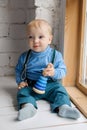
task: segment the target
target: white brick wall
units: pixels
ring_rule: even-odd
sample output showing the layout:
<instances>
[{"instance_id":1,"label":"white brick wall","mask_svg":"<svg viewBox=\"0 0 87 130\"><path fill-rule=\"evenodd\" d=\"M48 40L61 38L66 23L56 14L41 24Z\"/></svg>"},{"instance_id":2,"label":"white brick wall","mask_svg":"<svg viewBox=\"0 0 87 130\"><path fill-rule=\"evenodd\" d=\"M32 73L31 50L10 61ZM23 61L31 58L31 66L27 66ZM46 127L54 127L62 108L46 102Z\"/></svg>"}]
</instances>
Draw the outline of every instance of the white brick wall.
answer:
<instances>
[{"instance_id":1,"label":"white brick wall","mask_svg":"<svg viewBox=\"0 0 87 130\"><path fill-rule=\"evenodd\" d=\"M35 5L41 7L48 8L52 9L50 8L55 8L56 7L58 2L60 1L58 0L46 0L46 3L45 0L41 0L41 1L39 0L35 0Z\"/></svg>"},{"instance_id":2,"label":"white brick wall","mask_svg":"<svg viewBox=\"0 0 87 130\"><path fill-rule=\"evenodd\" d=\"M63 21L62 23L63 12L64 12L62 8L65 0L26 0L0 0L0 76L13 75L14 73L14 68L17 62L19 56L23 51L27 50L28 46L26 36L26 24L32 20L33 19L37 18L41 18L45 19L52 25L53 29L54 37L53 44L58 48L61 50L61 44L60 44L63 38L62 39L63 34L61 37L62 32L61 29L63 29ZM59 46L58 44L59 42Z\"/></svg>"},{"instance_id":3,"label":"white brick wall","mask_svg":"<svg viewBox=\"0 0 87 130\"><path fill-rule=\"evenodd\" d=\"M35 18L43 18L47 20L51 25L53 28L53 36L54 34L53 42L53 46L55 47L63 53L64 34L63 35L64 31L64 19L65 13L64 15L65 9L65 2L67 1L63 0L47 0L45 1L47 2L43 2L46 0L41 0L42 1L36 0L35 1L36 11Z\"/></svg>"},{"instance_id":4,"label":"white brick wall","mask_svg":"<svg viewBox=\"0 0 87 130\"><path fill-rule=\"evenodd\" d=\"M30 20L34 19L34 1L32 0L0 0L0 76L9 75L13 75L14 73L14 68L17 62L19 56L23 51L27 50L28 46L26 36L26 25Z\"/></svg>"},{"instance_id":5,"label":"white brick wall","mask_svg":"<svg viewBox=\"0 0 87 130\"><path fill-rule=\"evenodd\" d=\"M0 6L2 7L6 7L8 3L8 0L0 0Z\"/></svg>"},{"instance_id":6,"label":"white brick wall","mask_svg":"<svg viewBox=\"0 0 87 130\"><path fill-rule=\"evenodd\" d=\"M11 52L16 53L17 53L21 52L26 49L27 49L27 45L28 45L26 41L26 39L20 40L16 39L16 40L9 38L0 38L0 55L2 53L6 53L6 54L10 52L13 53Z\"/></svg>"},{"instance_id":7,"label":"white brick wall","mask_svg":"<svg viewBox=\"0 0 87 130\"><path fill-rule=\"evenodd\" d=\"M4 24L2 23L0 27L0 37L4 37L8 36L9 29L9 25L8 24Z\"/></svg>"},{"instance_id":8,"label":"white brick wall","mask_svg":"<svg viewBox=\"0 0 87 130\"><path fill-rule=\"evenodd\" d=\"M12 8L19 9L22 8L20 9L26 8L27 4L27 0L10 0L10 7Z\"/></svg>"},{"instance_id":9,"label":"white brick wall","mask_svg":"<svg viewBox=\"0 0 87 130\"><path fill-rule=\"evenodd\" d=\"M4 8L0 7L0 23L24 23L25 21L25 14L24 10L20 9L18 9L16 10L17 9L13 10L14 9ZM22 16L22 17L21 18L21 16Z\"/></svg>"},{"instance_id":10,"label":"white brick wall","mask_svg":"<svg viewBox=\"0 0 87 130\"><path fill-rule=\"evenodd\" d=\"M11 24L13 25L10 25L9 33L9 37L13 39L25 39L26 37L26 25L24 24L18 24L20 25L16 24Z\"/></svg>"}]
</instances>

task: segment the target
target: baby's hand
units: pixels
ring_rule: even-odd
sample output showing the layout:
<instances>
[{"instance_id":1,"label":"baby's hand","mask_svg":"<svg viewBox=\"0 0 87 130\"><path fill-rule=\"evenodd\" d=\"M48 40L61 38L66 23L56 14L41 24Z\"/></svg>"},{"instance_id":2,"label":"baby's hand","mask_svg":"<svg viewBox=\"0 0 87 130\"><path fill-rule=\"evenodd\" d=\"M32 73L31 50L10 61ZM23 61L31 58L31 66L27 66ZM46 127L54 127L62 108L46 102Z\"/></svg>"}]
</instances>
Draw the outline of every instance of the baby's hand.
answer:
<instances>
[{"instance_id":1,"label":"baby's hand","mask_svg":"<svg viewBox=\"0 0 87 130\"><path fill-rule=\"evenodd\" d=\"M18 85L18 89L24 88L24 87L28 86L28 83L26 82L22 82Z\"/></svg>"},{"instance_id":2,"label":"baby's hand","mask_svg":"<svg viewBox=\"0 0 87 130\"><path fill-rule=\"evenodd\" d=\"M54 76L55 71L54 67L52 63L49 63L47 67L47 68L44 69L42 74L44 75L42 76L52 76L50 77Z\"/></svg>"}]
</instances>

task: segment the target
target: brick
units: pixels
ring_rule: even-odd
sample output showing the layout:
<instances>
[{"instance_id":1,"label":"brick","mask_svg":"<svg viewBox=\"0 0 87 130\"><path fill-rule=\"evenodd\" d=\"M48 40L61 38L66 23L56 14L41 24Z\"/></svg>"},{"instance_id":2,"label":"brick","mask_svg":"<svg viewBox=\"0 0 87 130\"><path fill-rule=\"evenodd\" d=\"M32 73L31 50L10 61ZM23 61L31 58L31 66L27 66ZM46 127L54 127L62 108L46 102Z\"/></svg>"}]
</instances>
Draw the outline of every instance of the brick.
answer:
<instances>
[{"instance_id":1,"label":"brick","mask_svg":"<svg viewBox=\"0 0 87 130\"><path fill-rule=\"evenodd\" d=\"M9 37L13 38L14 39L25 39L26 37L26 25L23 24L19 25L15 25L17 24L13 25L10 25Z\"/></svg>"},{"instance_id":2,"label":"brick","mask_svg":"<svg viewBox=\"0 0 87 130\"><path fill-rule=\"evenodd\" d=\"M28 0L27 5L28 8L33 8L35 5L35 0Z\"/></svg>"},{"instance_id":3,"label":"brick","mask_svg":"<svg viewBox=\"0 0 87 130\"><path fill-rule=\"evenodd\" d=\"M0 37L3 37L8 36L9 25L7 24L0 24Z\"/></svg>"},{"instance_id":4,"label":"brick","mask_svg":"<svg viewBox=\"0 0 87 130\"><path fill-rule=\"evenodd\" d=\"M0 76L5 76L14 75L15 71L14 67L10 67L6 66L8 67L4 66L6 67L0 67Z\"/></svg>"},{"instance_id":5,"label":"brick","mask_svg":"<svg viewBox=\"0 0 87 130\"><path fill-rule=\"evenodd\" d=\"M9 66L10 67L14 67L17 63L19 57L21 53L22 52L18 53L1 53L0 55L0 59L1 63L0 61L0 67Z\"/></svg>"},{"instance_id":6,"label":"brick","mask_svg":"<svg viewBox=\"0 0 87 130\"><path fill-rule=\"evenodd\" d=\"M15 40L8 38L0 38L0 53L4 53L13 52L20 52L24 51L28 49L28 45L26 41L27 40Z\"/></svg>"},{"instance_id":7,"label":"brick","mask_svg":"<svg viewBox=\"0 0 87 130\"><path fill-rule=\"evenodd\" d=\"M17 10L11 10L7 8L0 8L0 22L3 23L24 23L25 21L25 12L22 10L21 9Z\"/></svg>"},{"instance_id":8,"label":"brick","mask_svg":"<svg viewBox=\"0 0 87 130\"><path fill-rule=\"evenodd\" d=\"M8 3L8 0L0 0L0 7L6 7Z\"/></svg>"},{"instance_id":9,"label":"brick","mask_svg":"<svg viewBox=\"0 0 87 130\"><path fill-rule=\"evenodd\" d=\"M53 25L53 18L54 14L53 10L49 10L45 8L40 8L42 7L36 9L36 13L35 17L37 18L41 18L47 20L51 25L52 27Z\"/></svg>"},{"instance_id":10,"label":"brick","mask_svg":"<svg viewBox=\"0 0 87 130\"><path fill-rule=\"evenodd\" d=\"M26 8L27 6L27 0L10 0L10 7L13 8L19 8L17 9L22 8Z\"/></svg>"},{"instance_id":11,"label":"brick","mask_svg":"<svg viewBox=\"0 0 87 130\"><path fill-rule=\"evenodd\" d=\"M26 22L28 23L32 20L35 19L35 9L28 9L27 12L27 18Z\"/></svg>"},{"instance_id":12,"label":"brick","mask_svg":"<svg viewBox=\"0 0 87 130\"><path fill-rule=\"evenodd\" d=\"M56 7L57 3L58 5L59 0L46 0L46 2L43 0L39 1L41 0L35 0L35 6L39 7L43 7L48 8Z\"/></svg>"},{"instance_id":13,"label":"brick","mask_svg":"<svg viewBox=\"0 0 87 130\"><path fill-rule=\"evenodd\" d=\"M8 54L5 53L3 54L4 53L0 54L0 66L8 66L9 64L9 58Z\"/></svg>"}]
</instances>

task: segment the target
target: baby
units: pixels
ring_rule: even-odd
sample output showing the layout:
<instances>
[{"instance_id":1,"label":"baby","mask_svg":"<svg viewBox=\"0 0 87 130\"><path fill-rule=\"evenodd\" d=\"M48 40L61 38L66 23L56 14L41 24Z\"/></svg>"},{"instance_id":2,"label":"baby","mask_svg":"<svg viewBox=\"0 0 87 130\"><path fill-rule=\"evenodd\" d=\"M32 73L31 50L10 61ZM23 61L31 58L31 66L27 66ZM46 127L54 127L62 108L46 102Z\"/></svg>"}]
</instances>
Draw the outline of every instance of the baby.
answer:
<instances>
[{"instance_id":1,"label":"baby","mask_svg":"<svg viewBox=\"0 0 87 130\"><path fill-rule=\"evenodd\" d=\"M68 94L64 87L62 85L60 81L66 74L66 67L64 63L64 61L60 52L56 50L55 51L54 61L52 62L53 55L54 51L54 49L50 47L50 45L52 41L53 36L52 33L52 29L49 23L46 21L42 19L38 19L31 21L27 26L27 32L28 42L30 50L30 55L29 53L28 59L25 70L24 74L25 76L26 77L22 78L22 74L24 65L28 52L28 51L25 52L21 54L21 55L16 66L16 81L18 85L18 89L17 98L19 110L18 113L18 120L22 120L33 117L36 114L37 110L37 105L36 101L42 99L44 99L50 103L51 108L52 112L56 112L60 117L78 119L80 116L79 112L76 108L72 108ZM44 84L43 79L46 78L45 85ZM41 90L44 90L44 93L39 93L43 91ZM40 89L40 90L38 94L38 88ZM43 77L42 79L39 77ZM41 87L42 85L42 89ZM43 87L44 85L44 89Z\"/></svg>"}]
</instances>

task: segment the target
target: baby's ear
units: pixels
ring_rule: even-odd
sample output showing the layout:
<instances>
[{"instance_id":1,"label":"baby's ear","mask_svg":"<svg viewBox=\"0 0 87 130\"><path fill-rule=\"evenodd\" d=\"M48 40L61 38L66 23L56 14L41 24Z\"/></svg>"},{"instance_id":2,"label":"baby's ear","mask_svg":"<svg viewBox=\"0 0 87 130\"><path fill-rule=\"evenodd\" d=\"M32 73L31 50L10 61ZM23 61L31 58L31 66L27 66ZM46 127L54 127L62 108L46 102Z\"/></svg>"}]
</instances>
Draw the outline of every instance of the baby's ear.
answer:
<instances>
[{"instance_id":1,"label":"baby's ear","mask_svg":"<svg viewBox=\"0 0 87 130\"><path fill-rule=\"evenodd\" d=\"M51 44L53 37L53 35L50 35L49 40L49 44Z\"/></svg>"}]
</instances>

